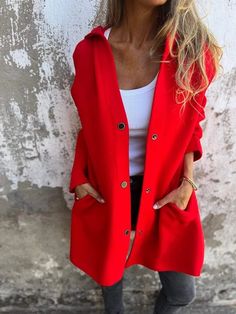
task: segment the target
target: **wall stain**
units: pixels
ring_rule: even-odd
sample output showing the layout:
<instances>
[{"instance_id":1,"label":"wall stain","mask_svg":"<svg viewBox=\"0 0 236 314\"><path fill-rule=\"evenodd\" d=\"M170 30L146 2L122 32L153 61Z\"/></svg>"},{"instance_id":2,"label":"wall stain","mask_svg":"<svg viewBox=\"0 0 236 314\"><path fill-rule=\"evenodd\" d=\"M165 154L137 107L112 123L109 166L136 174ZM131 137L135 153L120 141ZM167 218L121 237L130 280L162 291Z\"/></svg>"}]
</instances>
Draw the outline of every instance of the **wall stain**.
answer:
<instances>
[{"instance_id":1,"label":"wall stain","mask_svg":"<svg viewBox=\"0 0 236 314\"><path fill-rule=\"evenodd\" d=\"M78 125L78 117L70 93L70 88L73 78L73 71L68 61L66 52L69 44L68 40L65 36L57 37L46 23L43 16L44 3L38 3L32 0L18 2L3 0L1 4L1 55L0 64L1 68L0 75L1 84L0 89L1 96L0 115L0 128L1 134L0 139L0 154L3 158L7 169L7 175L13 179L15 186L18 179L23 180L30 177L36 167L42 170L42 181L45 176L45 169L62 165L68 165L64 177L68 176L74 152L73 152L76 135L75 129ZM60 181L60 172L49 179L53 185L53 180ZM67 120L70 124L65 124ZM48 148L50 142L50 151ZM74 117L70 117L73 113Z\"/></svg>"},{"instance_id":2,"label":"wall stain","mask_svg":"<svg viewBox=\"0 0 236 314\"><path fill-rule=\"evenodd\" d=\"M224 222L227 215L224 213L218 214L208 213L206 217L202 221L204 232L207 245L208 246L212 248L215 248L223 244L222 243L222 242L218 240L215 239L215 232L224 228Z\"/></svg>"}]
</instances>

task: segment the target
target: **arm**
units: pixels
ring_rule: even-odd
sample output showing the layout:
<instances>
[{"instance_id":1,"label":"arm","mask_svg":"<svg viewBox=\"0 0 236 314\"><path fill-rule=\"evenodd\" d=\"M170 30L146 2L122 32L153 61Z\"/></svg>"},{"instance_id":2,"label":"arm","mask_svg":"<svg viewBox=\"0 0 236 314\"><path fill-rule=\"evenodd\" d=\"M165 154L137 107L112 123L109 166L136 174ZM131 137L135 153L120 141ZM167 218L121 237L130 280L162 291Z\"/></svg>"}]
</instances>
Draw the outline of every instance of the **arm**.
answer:
<instances>
[{"instance_id":1,"label":"arm","mask_svg":"<svg viewBox=\"0 0 236 314\"><path fill-rule=\"evenodd\" d=\"M71 193L75 193L75 187L80 184L85 183L89 181L87 177L87 149L84 137L84 133L83 129L84 128L80 129L77 136L77 140L75 149L74 160L73 165L71 171L71 175L69 188L69 192ZM73 55L73 59L75 70L75 75L71 90L72 97L77 108L78 113L79 113L78 104L79 100L78 99L77 92L78 94L77 88L79 81L78 83L79 55L79 44L77 44L74 50Z\"/></svg>"},{"instance_id":2,"label":"arm","mask_svg":"<svg viewBox=\"0 0 236 314\"><path fill-rule=\"evenodd\" d=\"M185 152L186 153L193 152L193 161L195 161L199 160L202 156L203 151L202 150L201 140L203 133L201 125L200 127L200 122L205 118L205 114L204 111L202 115L199 114L195 127L194 132ZM204 95L202 106L205 106L206 102L206 96Z\"/></svg>"},{"instance_id":3,"label":"arm","mask_svg":"<svg viewBox=\"0 0 236 314\"><path fill-rule=\"evenodd\" d=\"M206 74L208 78L208 85L202 93L200 104L201 104L201 114L198 114L198 118L195 127L193 135L191 141L190 141L186 150L186 153L193 152L193 161L195 161L199 160L202 156L202 150L201 139L203 134L202 129L200 125L200 122L205 119L205 108L207 100L206 95L206 91L209 86L214 78L216 74L215 61L214 63L213 57L210 50L209 50L207 45L205 45L204 57L205 59L205 66ZM198 80L198 75L197 78Z\"/></svg>"},{"instance_id":4,"label":"arm","mask_svg":"<svg viewBox=\"0 0 236 314\"><path fill-rule=\"evenodd\" d=\"M192 152L188 152L190 153L186 153L184 157L184 166L183 175L184 175L191 179L192 181L193 179L193 163L194 153Z\"/></svg>"},{"instance_id":5,"label":"arm","mask_svg":"<svg viewBox=\"0 0 236 314\"><path fill-rule=\"evenodd\" d=\"M216 74L215 63L214 65L213 58L210 51L206 45L204 54L205 56L205 65L206 73L209 82L208 85L203 92L199 95L201 99L200 103L201 107L201 114L198 114L198 118L195 127L191 140L188 145L185 153L193 152L193 161L195 161L199 160L202 156L203 151L202 150L201 140L203 133L200 123L201 121L205 119L205 108L207 100L206 95L206 91L209 86L214 78Z\"/></svg>"},{"instance_id":6,"label":"arm","mask_svg":"<svg viewBox=\"0 0 236 314\"><path fill-rule=\"evenodd\" d=\"M71 193L75 193L75 187L80 184L89 182L88 178L87 177L87 152L86 145L84 139L83 133L83 129L80 129L79 133L78 133L75 151L74 160L71 172L71 176L69 188L69 192Z\"/></svg>"}]
</instances>

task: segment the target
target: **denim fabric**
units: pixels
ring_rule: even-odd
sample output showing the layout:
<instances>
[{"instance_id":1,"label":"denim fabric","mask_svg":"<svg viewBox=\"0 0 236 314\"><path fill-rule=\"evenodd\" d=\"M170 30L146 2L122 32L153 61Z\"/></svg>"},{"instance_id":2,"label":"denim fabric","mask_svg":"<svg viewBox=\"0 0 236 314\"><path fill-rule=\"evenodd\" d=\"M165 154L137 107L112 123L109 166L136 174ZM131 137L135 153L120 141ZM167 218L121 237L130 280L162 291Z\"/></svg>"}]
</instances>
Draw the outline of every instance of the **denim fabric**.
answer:
<instances>
[{"instance_id":1,"label":"denim fabric","mask_svg":"<svg viewBox=\"0 0 236 314\"><path fill-rule=\"evenodd\" d=\"M182 307L187 305L193 302L196 298L196 294L195 277L187 274L178 272L170 271L160 271L159 276L162 286L162 287L155 301L154 312L152 313L159 314L166 314L179 313Z\"/></svg>"},{"instance_id":2,"label":"denim fabric","mask_svg":"<svg viewBox=\"0 0 236 314\"><path fill-rule=\"evenodd\" d=\"M183 307L193 302L196 296L195 277L187 274L173 271L162 271L158 272L162 287L155 301L153 314L168 314L179 313ZM124 314L123 291L123 277L112 286L101 286L105 309L105 314ZM130 176L131 194L131 210L132 230L135 230L137 221L139 204L143 179L143 175Z\"/></svg>"},{"instance_id":3,"label":"denim fabric","mask_svg":"<svg viewBox=\"0 0 236 314\"><path fill-rule=\"evenodd\" d=\"M179 313L181 309L194 301L196 297L195 277L187 274L178 272L170 271L162 271L158 272L162 287L158 295L155 300L153 314L170 314ZM101 286L104 301L105 309L105 314L124 314L123 291L123 276L118 282L111 286Z\"/></svg>"},{"instance_id":4,"label":"denim fabric","mask_svg":"<svg viewBox=\"0 0 236 314\"><path fill-rule=\"evenodd\" d=\"M139 206L140 200L141 191L142 189L143 175L133 175L135 176L130 176L130 180L131 198L131 226L132 230L135 230L136 228L138 213Z\"/></svg>"},{"instance_id":5,"label":"denim fabric","mask_svg":"<svg viewBox=\"0 0 236 314\"><path fill-rule=\"evenodd\" d=\"M103 299L104 301L105 309L104 314L124 314L123 292L123 277L117 282L111 286L101 286Z\"/></svg>"}]
</instances>

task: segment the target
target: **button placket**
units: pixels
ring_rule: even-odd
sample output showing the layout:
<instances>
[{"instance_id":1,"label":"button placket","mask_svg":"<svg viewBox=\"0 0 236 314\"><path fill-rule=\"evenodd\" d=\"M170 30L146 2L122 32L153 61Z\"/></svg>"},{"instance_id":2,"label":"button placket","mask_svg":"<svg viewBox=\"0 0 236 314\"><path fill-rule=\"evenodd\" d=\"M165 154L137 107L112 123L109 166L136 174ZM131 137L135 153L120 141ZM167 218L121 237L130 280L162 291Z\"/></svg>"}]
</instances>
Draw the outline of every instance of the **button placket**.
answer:
<instances>
[{"instance_id":1,"label":"button placket","mask_svg":"<svg viewBox=\"0 0 236 314\"><path fill-rule=\"evenodd\" d=\"M117 124L117 128L122 131L123 130L125 129L126 125L124 122L118 122ZM125 180L123 181L121 181L120 185L122 188L126 188L128 186L128 182ZM129 229L125 229L124 232L124 233L126 236L130 234L130 230ZM132 182L132 180L129 181Z\"/></svg>"}]
</instances>

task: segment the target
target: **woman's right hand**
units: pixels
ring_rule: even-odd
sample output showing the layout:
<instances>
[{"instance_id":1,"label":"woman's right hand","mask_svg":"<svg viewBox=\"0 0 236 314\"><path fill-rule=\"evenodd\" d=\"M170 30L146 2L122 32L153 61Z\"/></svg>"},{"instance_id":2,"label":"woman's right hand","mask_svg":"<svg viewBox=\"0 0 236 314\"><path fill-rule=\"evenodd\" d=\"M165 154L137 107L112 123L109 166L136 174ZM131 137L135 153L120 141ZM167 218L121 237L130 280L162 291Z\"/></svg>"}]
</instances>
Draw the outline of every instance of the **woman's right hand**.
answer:
<instances>
[{"instance_id":1,"label":"woman's right hand","mask_svg":"<svg viewBox=\"0 0 236 314\"><path fill-rule=\"evenodd\" d=\"M93 197L99 202L104 203L105 201L102 197L93 187L90 183L82 183L84 184L77 185L75 189L75 194L81 199L87 195L88 194L89 194Z\"/></svg>"}]
</instances>

